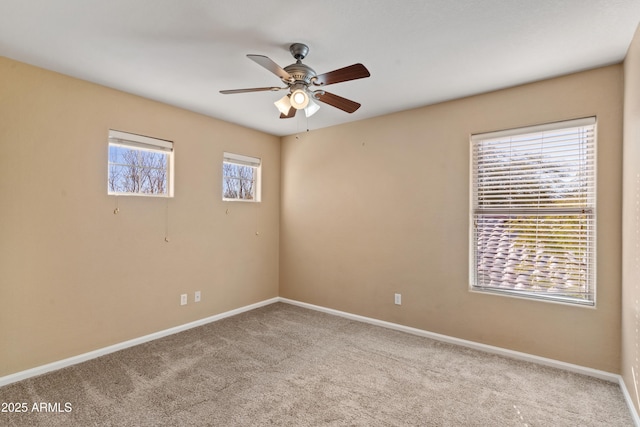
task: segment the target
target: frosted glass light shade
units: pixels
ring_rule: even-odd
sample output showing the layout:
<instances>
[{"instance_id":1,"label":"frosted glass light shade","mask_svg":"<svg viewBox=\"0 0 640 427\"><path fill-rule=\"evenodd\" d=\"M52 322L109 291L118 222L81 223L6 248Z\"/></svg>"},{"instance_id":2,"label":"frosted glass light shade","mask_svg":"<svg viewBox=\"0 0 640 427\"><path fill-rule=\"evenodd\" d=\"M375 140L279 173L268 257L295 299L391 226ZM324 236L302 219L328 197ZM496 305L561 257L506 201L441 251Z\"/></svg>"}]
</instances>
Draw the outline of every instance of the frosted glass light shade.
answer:
<instances>
[{"instance_id":1,"label":"frosted glass light shade","mask_svg":"<svg viewBox=\"0 0 640 427\"><path fill-rule=\"evenodd\" d=\"M291 106L297 109L304 109L309 103L309 97L305 91L301 89L297 89L291 93L290 100Z\"/></svg>"},{"instance_id":2,"label":"frosted glass light shade","mask_svg":"<svg viewBox=\"0 0 640 427\"><path fill-rule=\"evenodd\" d=\"M274 103L274 104L283 115L287 115L288 114L291 107L292 106L290 100L289 95L285 95L279 100Z\"/></svg>"},{"instance_id":3,"label":"frosted glass light shade","mask_svg":"<svg viewBox=\"0 0 640 427\"><path fill-rule=\"evenodd\" d=\"M316 113L320 108L320 106L310 98L309 97L309 102L306 108L305 109L304 108L306 117L309 117Z\"/></svg>"}]
</instances>

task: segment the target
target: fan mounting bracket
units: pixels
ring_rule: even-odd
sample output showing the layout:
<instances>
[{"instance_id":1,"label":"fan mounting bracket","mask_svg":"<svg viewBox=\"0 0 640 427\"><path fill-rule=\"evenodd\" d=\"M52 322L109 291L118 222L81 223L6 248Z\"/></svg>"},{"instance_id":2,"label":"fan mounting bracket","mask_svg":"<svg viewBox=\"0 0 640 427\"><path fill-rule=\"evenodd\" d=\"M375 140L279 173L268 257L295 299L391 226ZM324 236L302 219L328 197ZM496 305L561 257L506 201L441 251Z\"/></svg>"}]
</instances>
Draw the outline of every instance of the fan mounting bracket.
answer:
<instances>
[{"instance_id":1,"label":"fan mounting bracket","mask_svg":"<svg viewBox=\"0 0 640 427\"><path fill-rule=\"evenodd\" d=\"M309 51L309 50L308 46L302 43L293 43L292 45L291 43L289 50L292 55L296 60L300 61L306 57Z\"/></svg>"}]
</instances>

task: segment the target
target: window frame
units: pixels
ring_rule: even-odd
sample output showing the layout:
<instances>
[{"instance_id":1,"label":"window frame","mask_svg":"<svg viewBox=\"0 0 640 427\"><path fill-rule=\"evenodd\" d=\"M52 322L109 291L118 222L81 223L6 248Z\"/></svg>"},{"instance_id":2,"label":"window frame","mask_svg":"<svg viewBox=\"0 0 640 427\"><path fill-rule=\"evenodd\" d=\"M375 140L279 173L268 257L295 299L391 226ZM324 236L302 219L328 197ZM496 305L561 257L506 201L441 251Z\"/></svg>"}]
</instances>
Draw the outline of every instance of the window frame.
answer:
<instances>
[{"instance_id":1,"label":"window frame","mask_svg":"<svg viewBox=\"0 0 640 427\"><path fill-rule=\"evenodd\" d=\"M109 129L108 136L108 140L107 185L108 195L123 196L136 196L149 197L172 198L174 195L174 143L171 141L132 133ZM141 152L148 152L159 153L167 155L166 178L166 192L161 194L155 193L112 191L110 183L111 167L117 163L112 162L110 152L112 147L122 147Z\"/></svg>"},{"instance_id":2,"label":"window frame","mask_svg":"<svg viewBox=\"0 0 640 427\"><path fill-rule=\"evenodd\" d=\"M261 202L262 158L228 152L224 151L223 154L222 169L221 173L222 177L222 200L226 202L240 202L259 203ZM225 197L225 183L228 178L241 180L244 178L238 177L228 177L225 173L225 164L231 164L233 165L252 168L254 177L252 180L253 184L253 198L249 199L230 197Z\"/></svg>"},{"instance_id":3,"label":"window frame","mask_svg":"<svg viewBox=\"0 0 640 427\"><path fill-rule=\"evenodd\" d=\"M568 120L500 131L470 135L470 183L469 250L469 291L589 307L596 307L597 276L596 272L597 258L597 216L597 117L587 117L580 119ZM531 197L525 194L521 183L512 184L518 173L529 168L531 163L523 163L521 158L516 159L523 165L517 169L512 165L517 163L513 156L508 158L509 172L500 176L508 176L508 192L502 197L489 194L496 199L489 200L488 205L497 204L493 208L480 207L481 203L478 199L479 187L484 191L483 204L490 198L485 196L487 188L498 193L506 193L494 183L489 186L479 183L480 155L478 145L484 142L508 138L523 138L528 135L559 132L571 129L586 129L586 136L582 135L572 141L579 151L584 149L585 157L572 163L580 163L573 171L575 180L556 188L543 186L552 182L550 178L539 178L539 186L534 186L538 194L537 206L532 209ZM480 263L488 257L492 274L500 268L498 250L488 250L486 246L480 248L479 237L483 232L486 240L488 227L478 229L478 220L488 222L493 214L495 220L502 214L501 223L493 227L513 248L521 235L531 235L521 226L512 226L522 217L524 225L531 218L536 218L535 240L527 241L527 245L536 245L536 259L547 257L542 262L546 273L544 285L552 287L537 290L523 286L519 290L508 286L519 283L514 271L507 272L507 261L502 272L496 274L503 285L486 285L487 267L481 272ZM583 266L585 292L576 298L577 292L555 290L553 283L559 283L568 288L568 280L562 281L576 272L576 268L569 266L567 259L576 253L569 250L571 244L563 242L561 248L553 250L549 248L553 238L561 239L571 235L579 243L578 250L584 249L584 257L580 258ZM553 206L555 200L547 192L557 191L561 194L569 195L571 184L579 189L580 200L584 199L583 205L568 208L570 197L556 199L567 206L560 208ZM553 281L551 270L552 258L548 255L555 252L566 255L564 269L558 269L558 278L562 273L565 279ZM538 174L548 171L549 165L541 162L554 150L558 150L555 142L547 142L546 151L540 151L539 164L533 171ZM529 259L527 266L534 269L519 273L523 278L530 279L538 269ZM541 228L549 226L548 234L541 232L544 237L538 237L538 224L542 224ZM581 228L575 227L568 231L571 221L579 223ZM505 184L505 178L499 178L496 182ZM540 194L548 197L543 203ZM499 206L500 203L508 203L508 207ZM566 154L565 163L571 164ZM544 144L544 135L539 140Z\"/></svg>"}]
</instances>

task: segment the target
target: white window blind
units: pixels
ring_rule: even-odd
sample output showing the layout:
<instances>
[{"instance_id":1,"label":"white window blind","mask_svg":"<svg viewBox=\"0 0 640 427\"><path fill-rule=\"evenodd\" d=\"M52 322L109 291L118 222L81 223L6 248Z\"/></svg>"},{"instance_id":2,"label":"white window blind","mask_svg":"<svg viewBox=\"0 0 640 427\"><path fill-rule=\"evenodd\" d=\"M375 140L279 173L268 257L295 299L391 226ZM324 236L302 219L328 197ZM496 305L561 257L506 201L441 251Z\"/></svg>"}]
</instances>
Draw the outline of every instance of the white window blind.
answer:
<instances>
[{"instance_id":1,"label":"white window blind","mask_svg":"<svg viewBox=\"0 0 640 427\"><path fill-rule=\"evenodd\" d=\"M232 153L224 152L223 157L224 162L236 164L253 167L259 167L261 164L261 159L253 157Z\"/></svg>"},{"instance_id":2,"label":"white window blind","mask_svg":"<svg viewBox=\"0 0 640 427\"><path fill-rule=\"evenodd\" d=\"M164 151L170 152L173 151L173 142L171 141L140 135L114 130L109 130L109 143L129 147L135 147L141 149Z\"/></svg>"},{"instance_id":3,"label":"white window blind","mask_svg":"<svg viewBox=\"0 0 640 427\"><path fill-rule=\"evenodd\" d=\"M472 289L591 305L595 304L595 247L596 169L595 165L596 135L595 117L471 136L472 156L472 269Z\"/></svg>"}]
</instances>

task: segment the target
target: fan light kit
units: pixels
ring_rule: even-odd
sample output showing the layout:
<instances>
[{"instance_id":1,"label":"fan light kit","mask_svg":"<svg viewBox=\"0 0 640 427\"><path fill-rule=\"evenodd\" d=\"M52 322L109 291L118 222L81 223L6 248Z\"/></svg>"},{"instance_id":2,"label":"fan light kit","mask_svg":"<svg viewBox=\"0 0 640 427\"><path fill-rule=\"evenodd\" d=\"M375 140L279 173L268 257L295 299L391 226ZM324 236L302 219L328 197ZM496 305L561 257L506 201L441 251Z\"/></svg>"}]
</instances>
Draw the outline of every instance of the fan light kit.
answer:
<instances>
[{"instance_id":1,"label":"fan light kit","mask_svg":"<svg viewBox=\"0 0 640 427\"><path fill-rule=\"evenodd\" d=\"M301 89L297 89L291 93L291 104L294 108L299 109L304 109L309 103L309 98L305 92Z\"/></svg>"},{"instance_id":2,"label":"fan light kit","mask_svg":"<svg viewBox=\"0 0 640 427\"><path fill-rule=\"evenodd\" d=\"M320 107L315 100L331 105L348 113L353 113L359 108L361 104L322 90L310 90L311 86L322 86L369 77L370 73L365 66L359 63L319 75L310 67L302 63L309 51L308 45L300 43L293 43L289 50L297 62L283 68L266 56L250 54L247 57L278 76L286 86L282 87L265 87L229 90L221 90L221 94L232 94L252 92L288 90L290 92L274 103L280 112L280 118L293 118L298 110L304 110L307 118L319 111Z\"/></svg>"}]
</instances>

